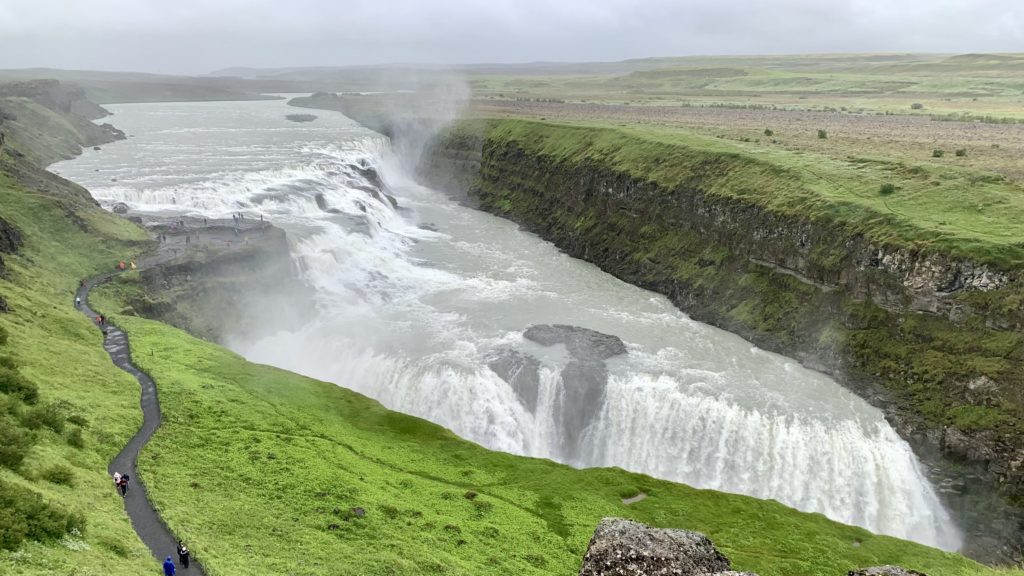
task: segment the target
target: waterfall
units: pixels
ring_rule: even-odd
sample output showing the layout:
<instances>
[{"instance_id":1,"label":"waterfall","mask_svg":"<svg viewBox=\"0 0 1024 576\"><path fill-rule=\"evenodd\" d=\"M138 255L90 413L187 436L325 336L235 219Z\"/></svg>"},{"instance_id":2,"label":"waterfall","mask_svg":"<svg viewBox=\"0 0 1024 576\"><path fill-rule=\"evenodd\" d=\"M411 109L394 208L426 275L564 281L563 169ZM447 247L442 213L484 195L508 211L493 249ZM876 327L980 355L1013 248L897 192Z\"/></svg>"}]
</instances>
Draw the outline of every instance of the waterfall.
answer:
<instances>
[{"instance_id":1,"label":"waterfall","mask_svg":"<svg viewBox=\"0 0 1024 576\"><path fill-rule=\"evenodd\" d=\"M84 185L106 206L122 201L141 214L225 217L238 211L257 212L288 231L294 256L317 297L318 316L300 330L284 331L273 325L231 337L229 345L250 359L327 380L374 397L390 408L432 420L468 439L495 450L559 460L574 466L614 466L696 486L769 498L874 531L953 550L961 537L910 449L879 412L829 378L684 315L662 297L625 284L583 262L576 261L510 223L453 203L440 193L413 184L389 158L387 140L337 115L299 126L279 118L288 110L276 102L193 105L140 105L115 106L118 124L137 137L58 165L59 170ZM622 338L626 349L580 379L566 346L531 343L522 335L530 325L557 323L579 326ZM529 359L530 394L517 389L491 366L501 354ZM588 404L567 393L568 385L600 387Z\"/></svg>"}]
</instances>

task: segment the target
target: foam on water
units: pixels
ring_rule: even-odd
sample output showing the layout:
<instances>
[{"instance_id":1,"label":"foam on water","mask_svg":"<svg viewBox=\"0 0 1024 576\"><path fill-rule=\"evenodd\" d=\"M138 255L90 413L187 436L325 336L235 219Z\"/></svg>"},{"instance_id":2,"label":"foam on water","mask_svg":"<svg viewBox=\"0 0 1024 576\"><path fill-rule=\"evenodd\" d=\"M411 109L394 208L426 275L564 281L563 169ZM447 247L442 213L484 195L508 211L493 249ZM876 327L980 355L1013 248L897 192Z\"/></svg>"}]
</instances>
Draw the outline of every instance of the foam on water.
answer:
<instances>
[{"instance_id":1,"label":"foam on water","mask_svg":"<svg viewBox=\"0 0 1024 576\"><path fill-rule=\"evenodd\" d=\"M239 211L262 214L289 232L293 253L316 295L319 316L300 330L285 333L274 327L233 337L229 344L249 358L328 380L372 396L390 408L430 419L481 445L513 453L560 459L575 466L616 466L698 486L768 498L879 532L956 550L961 537L910 449L876 410L828 378L685 316L663 298L621 282L565 255L507 222L454 204L439 193L413 185L388 159L387 141L338 115L324 114L314 123L297 125L282 119L290 110L278 102L116 105L115 123L136 137L56 166L57 170L88 187L105 206L124 201L140 212L226 217ZM566 400L561 380L565 351L525 342L521 333L537 323L566 323L617 335L628 344L629 354L609 361L606 396L584 430L577 431L583 449L567 458L559 414ZM532 413L487 364L495 350L513 348L540 358L538 406ZM396 210L363 173L368 165L383 173L402 208ZM335 214L320 210L315 199L318 193Z\"/></svg>"}]
</instances>

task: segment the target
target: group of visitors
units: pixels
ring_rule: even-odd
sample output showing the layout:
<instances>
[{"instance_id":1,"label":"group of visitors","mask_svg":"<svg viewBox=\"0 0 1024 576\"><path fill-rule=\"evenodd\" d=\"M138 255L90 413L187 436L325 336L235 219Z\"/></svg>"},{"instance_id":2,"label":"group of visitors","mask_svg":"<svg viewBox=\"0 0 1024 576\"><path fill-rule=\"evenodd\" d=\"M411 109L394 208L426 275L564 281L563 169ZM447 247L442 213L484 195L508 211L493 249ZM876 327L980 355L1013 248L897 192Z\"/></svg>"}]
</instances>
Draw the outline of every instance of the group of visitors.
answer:
<instances>
[{"instance_id":1,"label":"group of visitors","mask_svg":"<svg viewBox=\"0 0 1024 576\"><path fill-rule=\"evenodd\" d=\"M122 497L126 496L130 479L129 475L118 472L114 472L113 477L114 484L116 488L121 492Z\"/></svg>"},{"instance_id":2,"label":"group of visitors","mask_svg":"<svg viewBox=\"0 0 1024 576\"><path fill-rule=\"evenodd\" d=\"M177 546L177 552L179 563L183 569L189 569L190 557L190 552L187 546L179 539ZM176 567L171 556L167 556L163 564L164 576L175 576L176 572Z\"/></svg>"}]
</instances>

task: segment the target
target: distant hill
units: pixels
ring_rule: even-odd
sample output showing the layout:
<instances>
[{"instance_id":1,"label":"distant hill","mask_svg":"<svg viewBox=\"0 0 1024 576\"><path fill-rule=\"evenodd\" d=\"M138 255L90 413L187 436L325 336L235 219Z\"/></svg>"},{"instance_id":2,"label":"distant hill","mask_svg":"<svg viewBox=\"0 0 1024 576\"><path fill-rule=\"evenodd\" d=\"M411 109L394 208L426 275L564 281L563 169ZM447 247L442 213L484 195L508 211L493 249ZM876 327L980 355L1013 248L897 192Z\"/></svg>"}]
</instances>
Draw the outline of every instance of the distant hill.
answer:
<instances>
[{"instance_id":1,"label":"distant hill","mask_svg":"<svg viewBox=\"0 0 1024 576\"><path fill-rule=\"evenodd\" d=\"M67 70L34 68L32 69L0 70L0 82L45 78L58 80L66 84L81 87L88 99L100 104L131 102L251 100L271 98L262 94L270 92L284 92L295 91L295 87L285 82L255 82L231 78L175 76L130 72Z\"/></svg>"}]
</instances>

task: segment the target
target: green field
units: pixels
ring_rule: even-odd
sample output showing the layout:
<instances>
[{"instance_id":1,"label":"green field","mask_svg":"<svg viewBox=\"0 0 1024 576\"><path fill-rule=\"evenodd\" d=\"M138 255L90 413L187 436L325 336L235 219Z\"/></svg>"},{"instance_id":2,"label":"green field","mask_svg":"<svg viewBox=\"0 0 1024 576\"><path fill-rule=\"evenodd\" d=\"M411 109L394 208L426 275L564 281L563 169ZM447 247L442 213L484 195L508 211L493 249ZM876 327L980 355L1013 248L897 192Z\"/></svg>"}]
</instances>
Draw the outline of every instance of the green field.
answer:
<instances>
[{"instance_id":1,"label":"green field","mask_svg":"<svg viewBox=\"0 0 1024 576\"><path fill-rule=\"evenodd\" d=\"M1024 54L914 55L848 54L843 55L699 57L628 61L617 66L583 68L558 74L516 75L471 75L472 86L478 97L550 99L578 102L600 102L663 106L698 105L726 105L788 109L940 115L965 113L982 117L1024 119L1024 84Z\"/></svg>"},{"instance_id":2,"label":"green field","mask_svg":"<svg viewBox=\"0 0 1024 576\"><path fill-rule=\"evenodd\" d=\"M656 126L617 126L589 123L566 124L518 120L507 120L467 125L464 130L486 130L490 146L512 141L554 161L594 162L673 189L684 185L695 186L712 195L743 200L778 212L812 220L825 219L852 234L861 233L877 242L923 250L934 250L1010 269L1024 262L1024 187L995 174L987 175L952 166L915 165L868 157L839 161L815 154L765 148L757 143L729 142Z\"/></svg>"}]
</instances>

